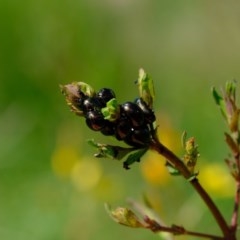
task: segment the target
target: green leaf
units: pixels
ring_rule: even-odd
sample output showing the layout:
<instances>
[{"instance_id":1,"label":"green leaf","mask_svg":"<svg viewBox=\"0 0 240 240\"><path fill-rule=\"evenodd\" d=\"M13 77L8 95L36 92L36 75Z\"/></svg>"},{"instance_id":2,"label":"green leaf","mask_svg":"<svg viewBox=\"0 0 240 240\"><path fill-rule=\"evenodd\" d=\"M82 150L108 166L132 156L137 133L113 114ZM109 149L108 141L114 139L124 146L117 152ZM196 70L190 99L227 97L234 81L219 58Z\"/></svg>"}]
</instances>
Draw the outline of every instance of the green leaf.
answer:
<instances>
[{"instance_id":1,"label":"green leaf","mask_svg":"<svg viewBox=\"0 0 240 240\"><path fill-rule=\"evenodd\" d=\"M74 83L78 86L79 91L83 92L85 95L91 97L95 95L95 90L88 84L84 82L78 82Z\"/></svg>"},{"instance_id":2,"label":"green leaf","mask_svg":"<svg viewBox=\"0 0 240 240\"><path fill-rule=\"evenodd\" d=\"M236 93L236 81L228 81L226 84L225 89L227 96L231 97L233 100L234 101L235 101Z\"/></svg>"},{"instance_id":3,"label":"green leaf","mask_svg":"<svg viewBox=\"0 0 240 240\"><path fill-rule=\"evenodd\" d=\"M152 78L150 78L148 74L141 68L139 71L139 76L137 82L137 83L139 90L139 95L146 103L150 108L152 108L153 102L153 100L155 96L154 86Z\"/></svg>"},{"instance_id":4,"label":"green leaf","mask_svg":"<svg viewBox=\"0 0 240 240\"><path fill-rule=\"evenodd\" d=\"M114 121L117 119L118 119L119 115L119 106L116 99L114 98L110 100L109 100L106 105L106 107L102 108L101 111L104 117L104 119L108 120L113 122Z\"/></svg>"},{"instance_id":5,"label":"green leaf","mask_svg":"<svg viewBox=\"0 0 240 240\"><path fill-rule=\"evenodd\" d=\"M221 105L221 103L223 100L223 99L218 93L213 86L212 90L212 94L217 105Z\"/></svg>"},{"instance_id":6,"label":"green leaf","mask_svg":"<svg viewBox=\"0 0 240 240\"><path fill-rule=\"evenodd\" d=\"M173 165L168 162L167 161L165 166L167 167L169 173L174 176L180 176L181 174Z\"/></svg>"},{"instance_id":7,"label":"green leaf","mask_svg":"<svg viewBox=\"0 0 240 240\"><path fill-rule=\"evenodd\" d=\"M133 164L135 162L139 162L141 157L143 156L148 149L149 148L143 148L139 150L140 149L132 148L128 148L117 146L105 144L97 143L92 139L88 140L88 142L90 145L98 149L98 153L94 154L95 157L100 158L110 158L118 160L121 160L126 157L128 158L123 162L123 166L125 169L129 169L129 165ZM129 153L134 152L131 154Z\"/></svg>"},{"instance_id":8,"label":"green leaf","mask_svg":"<svg viewBox=\"0 0 240 240\"><path fill-rule=\"evenodd\" d=\"M125 161L124 160L123 166L125 169L129 169L129 165L133 164L135 162L140 162L141 157L145 154L148 149L149 148L146 148L139 150L129 155Z\"/></svg>"},{"instance_id":9,"label":"green leaf","mask_svg":"<svg viewBox=\"0 0 240 240\"><path fill-rule=\"evenodd\" d=\"M194 172L196 173L192 173L192 174L187 180L190 182L194 180L195 178L196 180L197 175L198 177L199 172Z\"/></svg>"},{"instance_id":10,"label":"green leaf","mask_svg":"<svg viewBox=\"0 0 240 240\"><path fill-rule=\"evenodd\" d=\"M122 160L125 156L129 154L130 152L135 151L135 148L126 148L118 146L111 145L98 143L93 140L94 139L89 139L88 142L90 145L98 149L98 153L94 154L95 157L100 158L110 158L118 160Z\"/></svg>"},{"instance_id":11,"label":"green leaf","mask_svg":"<svg viewBox=\"0 0 240 240\"><path fill-rule=\"evenodd\" d=\"M185 150L187 137L187 132L185 131L184 131L181 136L181 140L182 146Z\"/></svg>"},{"instance_id":12,"label":"green leaf","mask_svg":"<svg viewBox=\"0 0 240 240\"><path fill-rule=\"evenodd\" d=\"M214 87L212 89L212 94L214 99L216 103L220 108L222 114L227 121L227 119L226 104L224 100L221 95L219 95L217 91L216 91Z\"/></svg>"}]
</instances>

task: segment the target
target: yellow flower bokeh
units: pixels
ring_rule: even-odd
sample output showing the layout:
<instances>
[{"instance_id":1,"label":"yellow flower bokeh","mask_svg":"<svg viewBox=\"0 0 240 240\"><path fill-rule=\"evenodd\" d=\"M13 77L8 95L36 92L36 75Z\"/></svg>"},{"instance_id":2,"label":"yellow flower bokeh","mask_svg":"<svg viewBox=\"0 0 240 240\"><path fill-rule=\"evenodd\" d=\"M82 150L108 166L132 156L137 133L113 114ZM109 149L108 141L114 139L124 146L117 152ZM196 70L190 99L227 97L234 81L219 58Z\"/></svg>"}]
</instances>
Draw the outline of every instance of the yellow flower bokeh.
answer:
<instances>
[{"instance_id":1,"label":"yellow flower bokeh","mask_svg":"<svg viewBox=\"0 0 240 240\"><path fill-rule=\"evenodd\" d=\"M229 171L226 165L225 166L223 162L221 163L212 163L207 165L201 166L198 178L207 192L217 197L233 197L235 193L235 187L234 180Z\"/></svg>"},{"instance_id":2,"label":"yellow flower bokeh","mask_svg":"<svg viewBox=\"0 0 240 240\"><path fill-rule=\"evenodd\" d=\"M71 179L73 184L76 188L77 190L82 191L90 190L95 187L96 187L100 180L102 175L102 169L100 164L96 159L92 158L86 158L83 158L75 164L72 170L71 175Z\"/></svg>"},{"instance_id":3,"label":"yellow flower bokeh","mask_svg":"<svg viewBox=\"0 0 240 240\"><path fill-rule=\"evenodd\" d=\"M157 153L150 151L152 152L148 152L141 165L141 170L143 175L147 182L148 182L154 185L164 185L168 182L170 177L168 172L165 166L165 159Z\"/></svg>"},{"instance_id":4,"label":"yellow flower bokeh","mask_svg":"<svg viewBox=\"0 0 240 240\"><path fill-rule=\"evenodd\" d=\"M68 179L72 182L76 189L82 191L89 190L96 186L100 180L102 174L102 170L100 164L97 160L93 158L85 157L80 156L77 150L74 146L67 146L63 145L58 147L55 151L52 156L52 168L55 174L59 177L64 179Z\"/></svg>"},{"instance_id":5,"label":"yellow flower bokeh","mask_svg":"<svg viewBox=\"0 0 240 240\"><path fill-rule=\"evenodd\" d=\"M171 177L165 165L166 161L165 158L160 155L156 152L152 151L148 151L142 162L141 167L142 174L146 180L148 182L154 185L165 185L170 181ZM158 128L158 134L161 142L171 150L174 152L178 152L181 146L181 138L179 133L173 129L167 116L158 116L157 119L159 119L160 125Z\"/></svg>"},{"instance_id":6,"label":"yellow flower bokeh","mask_svg":"<svg viewBox=\"0 0 240 240\"><path fill-rule=\"evenodd\" d=\"M59 177L64 178L68 178L71 174L71 172L75 164L79 161L80 157L78 152L77 149L72 146L63 145L59 145L55 150L52 155L51 162L54 173Z\"/></svg>"}]
</instances>

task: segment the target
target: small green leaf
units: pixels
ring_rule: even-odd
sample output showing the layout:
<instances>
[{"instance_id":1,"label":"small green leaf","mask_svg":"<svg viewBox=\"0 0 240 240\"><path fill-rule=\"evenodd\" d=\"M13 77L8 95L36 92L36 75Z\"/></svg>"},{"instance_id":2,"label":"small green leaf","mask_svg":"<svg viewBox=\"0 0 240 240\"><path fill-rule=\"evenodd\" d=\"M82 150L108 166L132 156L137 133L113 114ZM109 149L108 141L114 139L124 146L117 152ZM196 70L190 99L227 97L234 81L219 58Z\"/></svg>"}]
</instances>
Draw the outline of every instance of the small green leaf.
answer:
<instances>
[{"instance_id":1,"label":"small green leaf","mask_svg":"<svg viewBox=\"0 0 240 240\"><path fill-rule=\"evenodd\" d=\"M214 87L212 89L212 94L217 105L221 105L221 103L223 100L223 99L218 93Z\"/></svg>"},{"instance_id":2,"label":"small green leaf","mask_svg":"<svg viewBox=\"0 0 240 240\"><path fill-rule=\"evenodd\" d=\"M195 173L193 173L187 180L190 182L194 180L195 178L196 180L196 176L197 177L199 173L197 172Z\"/></svg>"},{"instance_id":3,"label":"small green leaf","mask_svg":"<svg viewBox=\"0 0 240 240\"><path fill-rule=\"evenodd\" d=\"M154 86L152 78L150 78L148 74L141 68L139 71L139 76L137 82L137 83L139 90L139 95L146 103L150 108L152 108L153 102L153 100L155 96Z\"/></svg>"},{"instance_id":4,"label":"small green leaf","mask_svg":"<svg viewBox=\"0 0 240 240\"><path fill-rule=\"evenodd\" d=\"M149 148L146 148L139 150L129 155L125 161L124 160L123 166L125 169L129 169L129 165L133 164L135 162L140 162L141 157L145 154L148 149Z\"/></svg>"},{"instance_id":5,"label":"small green leaf","mask_svg":"<svg viewBox=\"0 0 240 240\"><path fill-rule=\"evenodd\" d=\"M88 84L84 82L78 82L74 83L78 86L79 91L83 92L86 96L91 97L95 95L95 90Z\"/></svg>"},{"instance_id":6,"label":"small green leaf","mask_svg":"<svg viewBox=\"0 0 240 240\"><path fill-rule=\"evenodd\" d=\"M236 81L228 81L226 84L225 89L227 96L231 97L233 101L235 101L236 93Z\"/></svg>"},{"instance_id":7,"label":"small green leaf","mask_svg":"<svg viewBox=\"0 0 240 240\"><path fill-rule=\"evenodd\" d=\"M110 100L109 100L106 105L106 107L102 108L101 111L104 117L104 119L108 120L112 122L116 120L117 118L118 120L119 114L119 110L120 112L119 106L116 99L114 98Z\"/></svg>"},{"instance_id":8,"label":"small green leaf","mask_svg":"<svg viewBox=\"0 0 240 240\"><path fill-rule=\"evenodd\" d=\"M214 99L216 103L220 108L222 114L227 121L227 119L226 104L224 100L218 93L213 86L212 90L212 94Z\"/></svg>"},{"instance_id":9,"label":"small green leaf","mask_svg":"<svg viewBox=\"0 0 240 240\"><path fill-rule=\"evenodd\" d=\"M95 157L100 158L110 158L118 160L121 160L127 155L131 152L135 150L135 148L126 148L118 146L110 145L106 144L96 143L93 139L89 139L88 142L90 145L98 149L98 153L94 154Z\"/></svg>"},{"instance_id":10,"label":"small green leaf","mask_svg":"<svg viewBox=\"0 0 240 240\"><path fill-rule=\"evenodd\" d=\"M100 145L93 140L95 139L88 139L87 141L89 145L93 146L94 147L98 148L98 145Z\"/></svg>"},{"instance_id":11,"label":"small green leaf","mask_svg":"<svg viewBox=\"0 0 240 240\"><path fill-rule=\"evenodd\" d=\"M180 176L181 175L179 171L171 164L168 162L167 161L165 165L167 168L169 173L174 176Z\"/></svg>"},{"instance_id":12,"label":"small green leaf","mask_svg":"<svg viewBox=\"0 0 240 240\"><path fill-rule=\"evenodd\" d=\"M187 133L188 132L184 131L181 136L181 140L182 146L185 150L186 147L186 143Z\"/></svg>"}]
</instances>

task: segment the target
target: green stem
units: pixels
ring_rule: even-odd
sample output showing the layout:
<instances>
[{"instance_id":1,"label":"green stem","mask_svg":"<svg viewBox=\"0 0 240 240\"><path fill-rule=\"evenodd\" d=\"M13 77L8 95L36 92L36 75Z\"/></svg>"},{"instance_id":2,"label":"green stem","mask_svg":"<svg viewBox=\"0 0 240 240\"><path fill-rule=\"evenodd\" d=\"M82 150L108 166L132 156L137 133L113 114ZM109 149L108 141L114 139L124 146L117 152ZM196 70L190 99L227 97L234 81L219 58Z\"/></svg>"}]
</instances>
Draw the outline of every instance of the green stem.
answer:
<instances>
[{"instance_id":1,"label":"green stem","mask_svg":"<svg viewBox=\"0 0 240 240\"><path fill-rule=\"evenodd\" d=\"M221 230L223 234L225 239L232 240L236 240L236 238L233 234L221 213L213 201L205 190L201 185L196 177L192 179L191 180L192 175L185 165L184 164L181 159L180 159L171 151L159 142L159 141L155 135L150 147L161 155L165 157L183 176L183 177L189 181L189 178L191 184L200 196L207 206L211 212Z\"/></svg>"}]
</instances>

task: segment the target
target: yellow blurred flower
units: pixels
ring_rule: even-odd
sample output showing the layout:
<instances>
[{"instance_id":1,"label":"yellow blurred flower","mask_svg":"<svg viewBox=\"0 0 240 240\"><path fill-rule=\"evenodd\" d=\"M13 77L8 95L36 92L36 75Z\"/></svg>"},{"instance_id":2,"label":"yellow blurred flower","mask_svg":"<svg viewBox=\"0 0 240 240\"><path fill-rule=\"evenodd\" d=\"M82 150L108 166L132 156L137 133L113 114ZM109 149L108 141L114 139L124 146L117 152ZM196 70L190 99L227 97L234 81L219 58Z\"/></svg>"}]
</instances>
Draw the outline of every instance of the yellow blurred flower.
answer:
<instances>
[{"instance_id":1,"label":"yellow blurred flower","mask_svg":"<svg viewBox=\"0 0 240 240\"><path fill-rule=\"evenodd\" d=\"M231 197L234 195L235 191L235 187L234 180L227 168L223 163L221 164L215 163L211 163L200 168L199 177L198 177L203 186L207 191L209 193L218 197Z\"/></svg>"},{"instance_id":2,"label":"yellow blurred flower","mask_svg":"<svg viewBox=\"0 0 240 240\"><path fill-rule=\"evenodd\" d=\"M102 201L115 201L121 199L123 196L125 188L124 184L120 176L119 176L115 174L107 174L105 173L101 178L96 187L94 193L96 197Z\"/></svg>"},{"instance_id":3,"label":"yellow blurred flower","mask_svg":"<svg viewBox=\"0 0 240 240\"><path fill-rule=\"evenodd\" d=\"M88 158L86 157L77 162L74 166L71 173L71 179L74 185L78 190L83 191L90 190L95 187L96 187L100 180L102 175L102 169L100 164L97 159L92 158Z\"/></svg>"},{"instance_id":4,"label":"yellow blurred flower","mask_svg":"<svg viewBox=\"0 0 240 240\"><path fill-rule=\"evenodd\" d=\"M163 157L162 157L158 154L154 152L149 152L144 158L142 163L141 166L142 173L145 179L150 183L156 185L165 185L169 180L169 174L165 166L165 161Z\"/></svg>"},{"instance_id":5,"label":"yellow blurred flower","mask_svg":"<svg viewBox=\"0 0 240 240\"><path fill-rule=\"evenodd\" d=\"M53 152L51 161L52 167L53 170L56 175L60 177L65 178L69 177L73 168L75 164L75 163L79 161L80 157L78 153L77 149L72 146L63 145L59 145L61 146L58 146L54 152Z\"/></svg>"},{"instance_id":6,"label":"yellow blurred flower","mask_svg":"<svg viewBox=\"0 0 240 240\"><path fill-rule=\"evenodd\" d=\"M54 152L52 156L52 168L54 172L58 177L63 178L67 178L71 180L73 184L78 190L83 191L88 190L96 186L99 182L102 174L102 170L100 164L97 160L93 158L83 157L80 156L77 150L74 146L63 146L58 147Z\"/></svg>"},{"instance_id":7,"label":"yellow blurred flower","mask_svg":"<svg viewBox=\"0 0 240 240\"><path fill-rule=\"evenodd\" d=\"M153 151L149 151L143 159L141 166L142 173L145 179L150 183L156 185L166 185L168 181L169 181L171 177L165 165L166 161L162 156L157 153ZM158 134L162 143L175 153L178 152L181 146L181 139L180 134L173 129L170 123L170 122L166 116L158 116L157 119L159 119L159 123Z\"/></svg>"}]
</instances>

